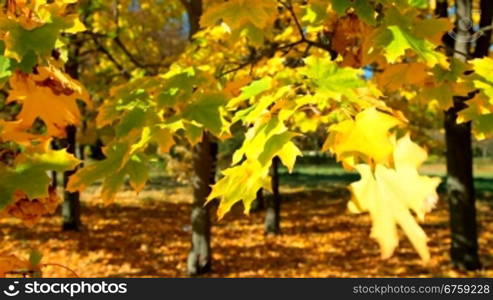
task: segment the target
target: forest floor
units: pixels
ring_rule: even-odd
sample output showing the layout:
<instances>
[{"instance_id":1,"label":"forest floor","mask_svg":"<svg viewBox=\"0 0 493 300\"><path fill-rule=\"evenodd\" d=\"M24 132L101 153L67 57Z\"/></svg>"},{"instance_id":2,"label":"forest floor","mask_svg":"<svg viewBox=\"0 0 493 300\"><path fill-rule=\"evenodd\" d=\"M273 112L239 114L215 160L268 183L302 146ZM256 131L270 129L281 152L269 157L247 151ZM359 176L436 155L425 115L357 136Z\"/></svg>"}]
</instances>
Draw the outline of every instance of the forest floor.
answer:
<instances>
[{"instance_id":1,"label":"forest floor","mask_svg":"<svg viewBox=\"0 0 493 300\"><path fill-rule=\"evenodd\" d=\"M405 237L401 236L401 242L394 256L386 260L381 260L377 243L369 238L370 220L367 215L351 215L345 210L349 195L346 184L357 179L357 175L341 171L305 168L291 175L282 175L282 236L264 236L263 231L264 212L253 213L249 216L243 215L241 204L236 206L221 222L214 219L212 232L213 270L209 277L437 277L493 277L493 179L478 177L476 181L480 201L477 205L480 241L480 253L484 269L478 272L457 272L450 268L448 252L450 244L447 207L442 200L434 211L428 215L423 226L428 235L432 259L427 265L423 264ZM81 232L60 232L60 214L43 218L41 222L33 228L27 228L15 219L0 219L0 250L25 255L33 248L43 253L42 263L53 263L68 267L81 277L184 277L185 262L189 245L190 228L189 221L191 193L188 187L176 184L167 177L153 177L148 188L136 196L134 192L127 190L120 193L116 202L110 204L102 203L97 194L99 187L95 186L82 195L82 220L84 227ZM43 277L73 277L71 272L59 266L44 267Z\"/></svg>"}]
</instances>

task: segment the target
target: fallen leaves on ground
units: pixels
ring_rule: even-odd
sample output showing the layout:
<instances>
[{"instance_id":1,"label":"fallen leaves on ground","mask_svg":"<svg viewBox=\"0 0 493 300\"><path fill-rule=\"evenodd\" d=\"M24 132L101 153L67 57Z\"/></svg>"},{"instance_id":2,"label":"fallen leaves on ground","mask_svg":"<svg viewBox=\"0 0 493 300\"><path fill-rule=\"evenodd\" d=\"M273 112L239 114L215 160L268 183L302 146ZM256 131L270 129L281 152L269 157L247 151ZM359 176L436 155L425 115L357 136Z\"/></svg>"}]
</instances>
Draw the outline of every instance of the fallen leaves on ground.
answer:
<instances>
[{"instance_id":1,"label":"fallen leaves on ground","mask_svg":"<svg viewBox=\"0 0 493 300\"><path fill-rule=\"evenodd\" d=\"M264 236L263 223L264 212L253 213L249 216L243 215L241 206L236 207L220 222L214 220L212 232L213 270L209 277L391 277L451 277L480 276L493 277L493 208L487 203L478 203L478 218L480 238L480 249L484 270L466 273L454 271L450 266L448 251L450 243L447 207L442 200L437 209L427 216L424 228L430 240L431 261L426 265L422 263L409 242L401 235L401 242L394 256L386 260L381 259L377 242L369 238L371 222L367 215L355 216L348 213L346 207L349 194L342 184L323 187L308 188L283 187L282 236ZM93 195L98 195L94 188L83 195L82 218L84 229L80 232L60 232L60 214L45 218L33 228L27 228L15 219L0 219L1 241L0 252L12 253L21 257L34 248L43 253L43 264L54 264L43 268L43 277L74 277L65 266L73 270L81 277L184 277L185 262L189 245L190 228L189 221L191 192L188 188L171 186L144 190L137 198L131 190L120 193L116 202L108 205Z\"/></svg>"}]
</instances>

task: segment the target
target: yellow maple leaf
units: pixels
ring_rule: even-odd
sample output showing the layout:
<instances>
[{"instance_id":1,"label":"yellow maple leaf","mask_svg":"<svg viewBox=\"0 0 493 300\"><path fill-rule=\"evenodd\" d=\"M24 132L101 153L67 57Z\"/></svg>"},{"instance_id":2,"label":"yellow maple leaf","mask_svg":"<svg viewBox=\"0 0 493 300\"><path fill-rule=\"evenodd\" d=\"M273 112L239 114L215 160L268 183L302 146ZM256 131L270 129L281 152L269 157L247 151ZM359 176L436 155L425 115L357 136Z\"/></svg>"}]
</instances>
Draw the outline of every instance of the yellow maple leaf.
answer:
<instances>
[{"instance_id":1,"label":"yellow maple leaf","mask_svg":"<svg viewBox=\"0 0 493 300\"><path fill-rule=\"evenodd\" d=\"M0 133L1 135L0 139L2 142L11 141L15 141L20 144L30 144L34 140L38 139L40 137L26 131L26 129L22 121L8 121L0 120ZM49 136L44 138L49 139Z\"/></svg>"},{"instance_id":2,"label":"yellow maple leaf","mask_svg":"<svg viewBox=\"0 0 493 300\"><path fill-rule=\"evenodd\" d=\"M424 220L424 214L430 211L438 199L436 189L441 179L418 175L417 168L423 163L427 156L425 151L410 140L409 135L398 141L393 155L395 170L377 163L374 172L370 165L360 164L355 167L361 176L361 180L352 184L350 188L352 192L353 197L348 206L351 211L356 213L369 212L372 220L372 230L371 235L380 245L382 258L387 258L392 255L399 242L397 231L397 225L402 229L424 262L429 261L430 255L427 246L427 238L425 233L416 221L410 211L414 212L419 220Z\"/></svg>"},{"instance_id":3,"label":"yellow maple leaf","mask_svg":"<svg viewBox=\"0 0 493 300\"><path fill-rule=\"evenodd\" d=\"M260 29L265 28L277 13L277 2L273 0L232 0L225 2L221 2L211 6L206 10L201 20L202 27L214 26L218 20L222 20L233 30L240 29L250 24Z\"/></svg>"},{"instance_id":4,"label":"yellow maple leaf","mask_svg":"<svg viewBox=\"0 0 493 300\"><path fill-rule=\"evenodd\" d=\"M89 97L87 91L76 81L72 79L67 75L54 67L37 67L37 74L25 74L21 72L16 72L10 79L10 85L12 89L9 94L7 102L17 101L22 104L22 109L17 117L20 122L17 126L18 129L24 131L30 129L36 119L39 118L45 123L48 136L61 137L65 137L65 127L69 125L78 125L80 121L80 114L76 100L79 99L89 103Z\"/></svg>"},{"instance_id":5,"label":"yellow maple leaf","mask_svg":"<svg viewBox=\"0 0 493 300\"><path fill-rule=\"evenodd\" d=\"M358 161L354 158L361 158L369 162L388 164L393 151L393 147L390 129L403 123L394 116L380 111L373 107L365 110L357 115L355 120L347 120L332 126L329 129L330 135L322 150L330 150L337 155L337 159L351 165L350 161Z\"/></svg>"},{"instance_id":6,"label":"yellow maple leaf","mask_svg":"<svg viewBox=\"0 0 493 300\"><path fill-rule=\"evenodd\" d=\"M396 91L400 89L405 85L424 85L427 78L427 65L420 63L403 63L401 64L389 65L383 72L376 75L376 81L379 86L384 89L391 91Z\"/></svg>"}]
</instances>

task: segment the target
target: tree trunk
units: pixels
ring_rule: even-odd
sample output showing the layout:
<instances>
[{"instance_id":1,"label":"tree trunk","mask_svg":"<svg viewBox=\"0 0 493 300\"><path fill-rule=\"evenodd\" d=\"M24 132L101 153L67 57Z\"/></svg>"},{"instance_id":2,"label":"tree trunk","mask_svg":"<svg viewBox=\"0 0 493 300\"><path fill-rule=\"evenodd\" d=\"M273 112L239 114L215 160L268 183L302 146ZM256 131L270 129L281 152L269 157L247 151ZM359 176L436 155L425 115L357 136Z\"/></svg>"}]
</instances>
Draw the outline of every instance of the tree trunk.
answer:
<instances>
[{"instance_id":1,"label":"tree trunk","mask_svg":"<svg viewBox=\"0 0 493 300\"><path fill-rule=\"evenodd\" d=\"M280 161L277 157L273 159L271 169L271 173L272 189L273 193L272 197L268 197L266 203L267 205L265 221L265 233L275 235L280 233L280 215L281 197L279 191L279 174L278 170Z\"/></svg>"},{"instance_id":2,"label":"tree trunk","mask_svg":"<svg viewBox=\"0 0 493 300\"><path fill-rule=\"evenodd\" d=\"M90 150L90 152L89 157L94 160L100 161L105 159L106 157L104 154L102 148L103 150L104 145L101 139L99 137L95 142L95 143L89 146Z\"/></svg>"},{"instance_id":3,"label":"tree trunk","mask_svg":"<svg viewBox=\"0 0 493 300\"><path fill-rule=\"evenodd\" d=\"M62 217L63 221L62 228L63 231L79 231L81 223L80 218L80 196L79 192L69 192L64 190L64 201L62 205ZM67 73L74 79L78 79L79 75L79 63L78 61L81 44L76 35L73 39L74 44L74 48L71 52L66 68ZM77 127L72 125L65 128L66 136L67 152L77 157ZM71 176L76 172L77 168L76 169L64 172L63 178L64 182L64 189L65 189Z\"/></svg>"},{"instance_id":4,"label":"tree trunk","mask_svg":"<svg viewBox=\"0 0 493 300\"><path fill-rule=\"evenodd\" d=\"M76 231L80 230L80 197L79 192L72 193L65 190L64 193L64 201L62 207L62 214L63 222L62 229L65 231ZM68 147L67 152L76 156L76 138L77 128L74 126L66 126L67 141ZM76 169L74 170L64 172L64 188L66 188L68 182L71 175L73 175L76 171Z\"/></svg>"},{"instance_id":5,"label":"tree trunk","mask_svg":"<svg viewBox=\"0 0 493 300\"><path fill-rule=\"evenodd\" d=\"M211 230L209 206L204 206L207 198L211 191L211 186L215 181L215 170L218 148L216 143L212 141L210 135L205 133L202 141L194 147L192 155L192 161L194 173L192 177L193 197L192 211L191 215L192 231L192 236L191 249L188 256L187 265L187 273L191 276L200 275L211 271L211 248L210 244L211 236Z\"/></svg>"},{"instance_id":6,"label":"tree trunk","mask_svg":"<svg viewBox=\"0 0 493 300\"><path fill-rule=\"evenodd\" d=\"M187 265L187 273L191 276L201 275L210 271L212 262L211 247L210 243L211 239L211 226L209 206L204 206L207 198L211 191L211 186L215 181L215 175L218 147L217 143L214 142L208 133L204 133L203 139L199 144L194 147L192 155L193 173L192 180L193 194L194 198L193 200L191 218L192 228L191 249L188 256ZM202 0L180 0L187 11L190 29L189 34L189 39L192 40L193 36L200 28L200 20L202 12Z\"/></svg>"},{"instance_id":7,"label":"tree trunk","mask_svg":"<svg viewBox=\"0 0 493 300\"><path fill-rule=\"evenodd\" d=\"M481 35L476 42L476 45L474 53L474 58L481 58L487 56L491 45L492 29L485 31ZM489 0L481 0L480 5L481 14L480 23L480 28L484 28L493 25L493 1Z\"/></svg>"},{"instance_id":8,"label":"tree trunk","mask_svg":"<svg viewBox=\"0 0 493 300\"><path fill-rule=\"evenodd\" d=\"M478 253L477 231L475 201L475 194L473 182L473 162L471 138L471 122L457 124L457 113L466 107L465 101L470 98L454 97L454 106L445 112L445 122L447 174L447 198L449 203L451 236L451 247L450 252L452 264L457 268L471 270L480 268L480 263ZM456 25L457 33L454 50L454 57L465 62L470 49L470 43L466 42L471 37L469 23L472 11L470 0L456 0L458 21Z\"/></svg>"}]
</instances>

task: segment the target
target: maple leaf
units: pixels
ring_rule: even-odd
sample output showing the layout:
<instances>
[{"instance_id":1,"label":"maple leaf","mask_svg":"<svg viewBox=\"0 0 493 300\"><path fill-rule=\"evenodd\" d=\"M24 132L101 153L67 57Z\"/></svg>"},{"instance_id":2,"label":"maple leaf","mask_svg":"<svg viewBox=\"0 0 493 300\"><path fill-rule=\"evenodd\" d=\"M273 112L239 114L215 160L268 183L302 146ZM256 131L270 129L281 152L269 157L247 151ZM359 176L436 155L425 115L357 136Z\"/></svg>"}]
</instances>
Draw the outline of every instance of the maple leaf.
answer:
<instances>
[{"instance_id":1,"label":"maple leaf","mask_svg":"<svg viewBox=\"0 0 493 300\"><path fill-rule=\"evenodd\" d=\"M329 150L336 154L338 159L350 165L354 163L353 157L359 157L369 162L388 164L390 160L394 148L389 130L403 123L394 116L379 111L374 108L369 108L358 114L354 120L347 120L332 126L329 129L330 134L323 148L324 151Z\"/></svg>"},{"instance_id":2,"label":"maple leaf","mask_svg":"<svg viewBox=\"0 0 493 300\"><path fill-rule=\"evenodd\" d=\"M79 32L86 29L79 20L77 14L67 13L67 9L68 5L78 2L75 0L63 0L50 3L35 1L9 1L5 12L0 13L0 32L2 32L1 38L6 43L5 56L16 60L20 62L28 55L32 55L44 57L49 56L52 50L60 40L60 36L62 32L73 33Z\"/></svg>"},{"instance_id":3,"label":"maple leaf","mask_svg":"<svg viewBox=\"0 0 493 300\"><path fill-rule=\"evenodd\" d=\"M483 93L491 99L493 99L493 80L491 80L491 75L493 72L493 59L488 57L484 57L486 58L472 60L472 62L476 76L473 80L475 86L483 91Z\"/></svg>"},{"instance_id":4,"label":"maple leaf","mask_svg":"<svg viewBox=\"0 0 493 300\"><path fill-rule=\"evenodd\" d=\"M268 26L274 22L274 18L277 14L277 1L273 0L231 0L229 1L216 4L206 9L201 19L201 26L206 27L214 25L220 20L227 24L233 32L233 36L237 36L243 34L249 37L250 41L261 46L264 40L264 36L270 31L264 31Z\"/></svg>"},{"instance_id":5,"label":"maple leaf","mask_svg":"<svg viewBox=\"0 0 493 300\"><path fill-rule=\"evenodd\" d=\"M224 176L212 187L212 191L208 199L209 202L218 197L221 199L220 206L218 210L218 215L221 219L236 202L243 201L245 213L249 213L252 202L256 197L257 191L261 188L270 189L269 167L271 166L272 159L277 156L290 172L293 170L297 157L303 155L298 148L291 140L299 134L288 131L283 123L276 117L271 119L261 119L247 132L245 140L241 148L236 151L233 156L233 165L238 164L244 157L245 159L240 165L229 168L222 172Z\"/></svg>"},{"instance_id":6,"label":"maple leaf","mask_svg":"<svg viewBox=\"0 0 493 300\"><path fill-rule=\"evenodd\" d=\"M214 25L219 20L223 20L233 31L250 23L260 29L265 28L273 17L277 12L277 1L271 0L231 0L229 1L216 4L206 10L202 17L201 22L202 26L206 27Z\"/></svg>"},{"instance_id":7,"label":"maple leaf","mask_svg":"<svg viewBox=\"0 0 493 300\"><path fill-rule=\"evenodd\" d=\"M482 93L477 93L473 99L467 101L467 107L459 112L457 122L459 123L463 123L471 121L473 125L472 127L475 137L479 140L483 140L493 135L493 107L489 101L489 99L486 95Z\"/></svg>"},{"instance_id":8,"label":"maple leaf","mask_svg":"<svg viewBox=\"0 0 493 300\"><path fill-rule=\"evenodd\" d=\"M49 195L48 187L51 181L50 177L48 176L47 172L52 171L63 172L68 170L72 170L79 165L80 161L65 151L67 150L49 150L50 143L47 141L37 146L28 148L25 152L17 156L12 167L6 166L0 164L0 209L3 208L13 201L15 193L20 191L25 194L27 198L32 199L46 197Z\"/></svg>"},{"instance_id":9,"label":"maple leaf","mask_svg":"<svg viewBox=\"0 0 493 300\"><path fill-rule=\"evenodd\" d=\"M256 199L257 191L262 188L270 190L269 166L262 167L258 161L248 161L238 166L227 169L222 172L223 176L212 188L212 191L207 199L207 203L217 198L221 199L217 213L219 219L222 219L235 203L242 201L244 205L244 211L247 215L249 213L252 202Z\"/></svg>"},{"instance_id":10,"label":"maple leaf","mask_svg":"<svg viewBox=\"0 0 493 300\"><path fill-rule=\"evenodd\" d=\"M185 107L181 114L181 118L191 121L195 121L214 134L219 135L226 130L225 121L221 112L223 107L227 101L223 94L201 94L197 99Z\"/></svg>"},{"instance_id":11,"label":"maple leaf","mask_svg":"<svg viewBox=\"0 0 493 300\"><path fill-rule=\"evenodd\" d=\"M367 0L333 0L332 5L333 9L340 15L344 15L350 7L353 7L356 14L367 23L371 25L375 25L376 21L375 20L375 9L371 1Z\"/></svg>"},{"instance_id":12,"label":"maple leaf","mask_svg":"<svg viewBox=\"0 0 493 300\"><path fill-rule=\"evenodd\" d=\"M446 57L442 54L434 50L435 46L430 42L416 36L408 30L395 25L391 25L384 31L381 34L378 38L384 46L385 56L389 63L394 63L407 52L406 50L411 49L417 54L421 61L432 67L438 64L442 65L446 65Z\"/></svg>"},{"instance_id":13,"label":"maple leaf","mask_svg":"<svg viewBox=\"0 0 493 300\"><path fill-rule=\"evenodd\" d=\"M436 189L441 179L418 175L417 167L426 160L426 152L410 140L409 135L398 141L394 154L395 170L377 163L374 173L370 165L360 165L354 166L361 176L361 181L350 184L353 197L348 207L354 213L369 212L372 220L372 230L371 235L380 245L382 258L387 258L391 256L398 244L397 224L402 228L423 261L428 261L430 256L427 246L427 238L425 233L420 227L411 213L410 209L415 212L419 220L423 221L425 213L429 212L434 205L438 198Z\"/></svg>"},{"instance_id":14,"label":"maple leaf","mask_svg":"<svg viewBox=\"0 0 493 300\"><path fill-rule=\"evenodd\" d=\"M311 56L305 59L306 66L300 70L300 73L306 76L319 88L317 92L326 94L328 96L334 99L339 100L344 96L351 98L357 97L355 89L367 86L364 81L360 76L362 74L361 70L347 67L343 68L339 67L337 64L326 57L319 57Z\"/></svg>"},{"instance_id":15,"label":"maple leaf","mask_svg":"<svg viewBox=\"0 0 493 300\"><path fill-rule=\"evenodd\" d=\"M428 74L427 66L421 63L404 63L391 65L385 68L383 72L376 75L376 80L378 84L382 89L386 89L389 91L396 91L400 89L406 85L424 85L426 80L427 80Z\"/></svg>"},{"instance_id":16,"label":"maple leaf","mask_svg":"<svg viewBox=\"0 0 493 300\"><path fill-rule=\"evenodd\" d=\"M334 26L334 30L331 45L332 43L332 49L343 57L342 66L350 66L355 68L359 68L366 64L365 60L365 48L361 46L365 44L367 39L371 38L373 30L371 27L364 23L354 14L349 14L336 20Z\"/></svg>"},{"instance_id":17,"label":"maple leaf","mask_svg":"<svg viewBox=\"0 0 493 300\"><path fill-rule=\"evenodd\" d=\"M78 125L80 121L80 114L76 100L79 99L89 103L89 96L79 83L55 68L50 66L48 67L38 67L38 74L25 74L21 72L16 72L10 79L11 90L7 102L17 101L22 104L22 109L17 118L22 122L17 126L25 131L31 128L36 119L39 118L44 121L47 131L47 135L51 137L65 137L65 127L69 125Z\"/></svg>"}]
</instances>

